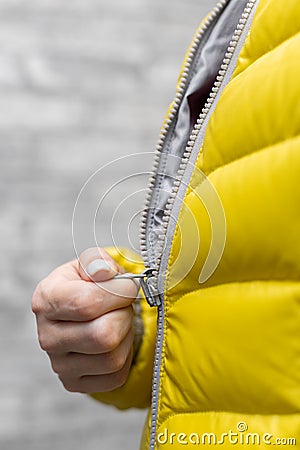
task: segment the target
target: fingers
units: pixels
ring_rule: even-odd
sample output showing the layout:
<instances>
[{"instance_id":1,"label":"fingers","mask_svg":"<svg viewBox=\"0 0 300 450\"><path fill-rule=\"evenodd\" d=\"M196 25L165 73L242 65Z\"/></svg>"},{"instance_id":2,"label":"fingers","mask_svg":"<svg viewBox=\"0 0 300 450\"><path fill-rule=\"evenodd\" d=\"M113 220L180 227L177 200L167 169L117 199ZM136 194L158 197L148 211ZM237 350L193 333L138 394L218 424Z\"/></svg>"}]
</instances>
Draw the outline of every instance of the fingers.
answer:
<instances>
[{"instance_id":1,"label":"fingers","mask_svg":"<svg viewBox=\"0 0 300 450\"><path fill-rule=\"evenodd\" d=\"M80 279L73 281L66 281L62 278L57 277L55 282L51 279L47 278L39 284L33 296L32 305L33 312L38 315L42 315L49 320L74 321L79 322L92 320L110 311L126 307L132 303L136 297L138 292L138 288L134 282L128 279L110 280L100 283L88 283Z\"/></svg>"},{"instance_id":2,"label":"fingers","mask_svg":"<svg viewBox=\"0 0 300 450\"><path fill-rule=\"evenodd\" d=\"M91 248L82 253L81 258L81 263L79 267L76 261L73 261L60 267L54 271L38 285L34 293L32 303L32 309L35 314L44 316L50 320L75 321L87 321L92 320L110 311L117 309L126 307L131 304L136 297L138 292L138 287L132 280L124 279L111 279L116 273L122 271L103 249L95 248ZM97 280L106 278L106 281L92 283L85 270L86 266ZM100 252L104 259L99 259ZM110 266L106 265L109 260Z\"/></svg>"},{"instance_id":3,"label":"fingers","mask_svg":"<svg viewBox=\"0 0 300 450\"><path fill-rule=\"evenodd\" d=\"M124 339L127 334L132 327L133 310L130 305L129 307L109 312L94 320L87 322L76 322L50 321L40 314L37 318L40 347L50 355L63 355L70 352L81 353L89 355L93 355L110 352L116 349Z\"/></svg>"},{"instance_id":4,"label":"fingers","mask_svg":"<svg viewBox=\"0 0 300 450\"><path fill-rule=\"evenodd\" d=\"M116 273L122 272L121 268L114 262L104 250L95 248L88 250L81 255L80 262L72 261L56 269L36 287L32 301L32 309L37 318L38 332L41 347L48 353L54 370L58 375L67 390L79 392L97 392L111 390L121 386L127 379L132 361L133 333L133 309L131 305L138 293L138 287L131 279L113 279Z\"/></svg>"},{"instance_id":5,"label":"fingers","mask_svg":"<svg viewBox=\"0 0 300 450\"><path fill-rule=\"evenodd\" d=\"M100 375L113 374L111 373L119 372L125 365L132 348L133 342L133 329L131 328L123 340L117 348L109 352L94 355L90 355L79 353L72 353L60 355L50 355L52 369L62 378L79 378L83 376Z\"/></svg>"},{"instance_id":6,"label":"fingers","mask_svg":"<svg viewBox=\"0 0 300 450\"><path fill-rule=\"evenodd\" d=\"M76 377L68 376L66 377L59 375L59 377L63 384L66 390L71 392L88 393L93 393L100 392L111 391L120 387L125 383L127 379L129 374L132 361L133 354L133 350L131 349L130 353L122 369L116 372L110 374L98 375L89 375L80 377Z\"/></svg>"},{"instance_id":7,"label":"fingers","mask_svg":"<svg viewBox=\"0 0 300 450\"><path fill-rule=\"evenodd\" d=\"M95 351L106 350L101 353L90 354L92 347L88 347L82 346L77 334L69 334L70 338L70 346L65 346L65 340L66 332L62 328L59 333L55 332L55 345L49 341L41 342L42 347L48 352L53 370L57 373L65 388L69 391L87 393L109 391L117 388L124 384L128 377L131 365L133 354L133 342L132 309L131 307L121 311L116 311L110 314L109 322L114 324L115 333L110 334L111 338L107 339L107 328L105 328L99 333L100 327L105 325L98 319L95 320L95 327L91 330L86 327L85 334L81 328L82 339L91 344ZM66 353L63 351L67 348L74 348L77 352ZM83 323L77 323L76 326L82 328ZM80 353L85 349L88 353ZM98 332L94 331L98 328Z\"/></svg>"},{"instance_id":8,"label":"fingers","mask_svg":"<svg viewBox=\"0 0 300 450\"><path fill-rule=\"evenodd\" d=\"M79 260L79 273L82 279L86 281L91 281L99 282L108 280L115 276L120 270L119 266L116 263L104 249L96 247L90 248L81 253Z\"/></svg>"}]
</instances>

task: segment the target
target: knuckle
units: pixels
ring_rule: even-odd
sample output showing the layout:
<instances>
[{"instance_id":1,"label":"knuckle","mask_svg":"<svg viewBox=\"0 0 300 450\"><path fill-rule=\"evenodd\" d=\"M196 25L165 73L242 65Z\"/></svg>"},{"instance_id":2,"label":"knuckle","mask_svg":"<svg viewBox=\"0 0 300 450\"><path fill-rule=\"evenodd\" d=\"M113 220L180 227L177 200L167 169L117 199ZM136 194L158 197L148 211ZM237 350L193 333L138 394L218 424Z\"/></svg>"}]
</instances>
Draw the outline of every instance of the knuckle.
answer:
<instances>
[{"instance_id":1,"label":"knuckle","mask_svg":"<svg viewBox=\"0 0 300 450\"><path fill-rule=\"evenodd\" d=\"M52 353L56 349L56 345L57 345L56 341L51 338L50 338L49 334L44 331L40 330L39 330L38 334L38 338L41 349L48 353Z\"/></svg>"},{"instance_id":2,"label":"knuckle","mask_svg":"<svg viewBox=\"0 0 300 450\"><path fill-rule=\"evenodd\" d=\"M48 278L49 277L45 277L38 285L39 293L40 293L40 297L45 300L51 299L53 296L53 283L50 282Z\"/></svg>"},{"instance_id":3,"label":"knuckle","mask_svg":"<svg viewBox=\"0 0 300 450\"><path fill-rule=\"evenodd\" d=\"M59 358L50 358L52 369L55 373L59 375L60 374L64 374L66 371L66 369L64 361Z\"/></svg>"},{"instance_id":4,"label":"knuckle","mask_svg":"<svg viewBox=\"0 0 300 450\"><path fill-rule=\"evenodd\" d=\"M80 290L76 296L73 296L72 300L70 301L69 308L71 310L78 316L79 316L84 320L89 320L94 317L95 303L95 295L93 291L87 283L84 289Z\"/></svg>"},{"instance_id":5,"label":"knuckle","mask_svg":"<svg viewBox=\"0 0 300 450\"><path fill-rule=\"evenodd\" d=\"M112 375L113 379L114 387L117 388L118 388L124 385L127 380L128 376L128 371L123 369L119 371Z\"/></svg>"},{"instance_id":6,"label":"knuckle","mask_svg":"<svg viewBox=\"0 0 300 450\"><path fill-rule=\"evenodd\" d=\"M106 352L111 352L117 348L120 343L120 339L118 330L116 324L114 324L112 320L106 320L96 326L94 334L95 343L100 346Z\"/></svg>"},{"instance_id":7,"label":"knuckle","mask_svg":"<svg viewBox=\"0 0 300 450\"><path fill-rule=\"evenodd\" d=\"M37 315L40 311L39 298L39 296L37 292L37 289L35 289L35 290L32 297L31 305L31 309L33 313Z\"/></svg>"},{"instance_id":8,"label":"knuckle","mask_svg":"<svg viewBox=\"0 0 300 450\"><path fill-rule=\"evenodd\" d=\"M66 391L73 393L77 393L81 392L80 389L80 387L77 381L78 380L72 380L66 379L62 376L59 376L59 378L63 385Z\"/></svg>"},{"instance_id":9,"label":"knuckle","mask_svg":"<svg viewBox=\"0 0 300 450\"><path fill-rule=\"evenodd\" d=\"M38 314L41 312L42 308L42 304L41 300L42 294L42 282L43 284L42 280L36 287L33 294L31 304L32 312L37 315Z\"/></svg>"},{"instance_id":10,"label":"knuckle","mask_svg":"<svg viewBox=\"0 0 300 450\"><path fill-rule=\"evenodd\" d=\"M57 375L61 373L62 372L60 364L55 361L52 361L51 359L51 365L53 372L57 374Z\"/></svg>"},{"instance_id":11,"label":"knuckle","mask_svg":"<svg viewBox=\"0 0 300 450\"><path fill-rule=\"evenodd\" d=\"M125 366L126 362L127 356L123 350L123 352L116 350L107 354L108 362L108 366L111 373L117 372L121 370Z\"/></svg>"},{"instance_id":12,"label":"knuckle","mask_svg":"<svg viewBox=\"0 0 300 450\"><path fill-rule=\"evenodd\" d=\"M93 391L93 389L89 389L89 387L84 384L86 383L80 382L77 387L76 393L77 392L81 394L85 394L92 393Z\"/></svg>"},{"instance_id":13,"label":"knuckle","mask_svg":"<svg viewBox=\"0 0 300 450\"><path fill-rule=\"evenodd\" d=\"M85 386L86 382L86 377L83 376L78 378L60 377L61 382L63 383L64 387L68 392L75 393L80 393L84 394L89 392L89 390L87 386Z\"/></svg>"},{"instance_id":14,"label":"knuckle","mask_svg":"<svg viewBox=\"0 0 300 450\"><path fill-rule=\"evenodd\" d=\"M57 300L55 296L55 284L46 278L40 281L35 290L33 294L32 301L32 309L33 313L38 314L46 314L50 311L56 309L56 304Z\"/></svg>"}]
</instances>

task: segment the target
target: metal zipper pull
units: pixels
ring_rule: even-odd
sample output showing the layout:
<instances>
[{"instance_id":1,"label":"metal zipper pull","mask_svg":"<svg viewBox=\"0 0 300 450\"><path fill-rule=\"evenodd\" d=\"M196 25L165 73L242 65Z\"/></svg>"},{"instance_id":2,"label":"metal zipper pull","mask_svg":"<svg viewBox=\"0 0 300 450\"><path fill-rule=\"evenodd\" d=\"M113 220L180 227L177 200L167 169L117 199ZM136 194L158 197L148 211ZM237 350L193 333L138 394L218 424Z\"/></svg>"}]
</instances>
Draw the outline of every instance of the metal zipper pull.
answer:
<instances>
[{"instance_id":1,"label":"metal zipper pull","mask_svg":"<svg viewBox=\"0 0 300 450\"><path fill-rule=\"evenodd\" d=\"M140 279L140 284L146 299L148 303L151 307L155 306L159 306L161 303L160 297L158 293L153 284L154 278L154 269L148 268L143 271L143 272L139 274L127 273L116 275L113 279Z\"/></svg>"},{"instance_id":2,"label":"metal zipper pull","mask_svg":"<svg viewBox=\"0 0 300 450\"><path fill-rule=\"evenodd\" d=\"M155 287L153 283L154 279L153 270L149 268L147 273L145 274L144 278L141 278L141 287L148 303L151 307L155 306L159 306L161 304L161 300L156 288Z\"/></svg>"}]
</instances>

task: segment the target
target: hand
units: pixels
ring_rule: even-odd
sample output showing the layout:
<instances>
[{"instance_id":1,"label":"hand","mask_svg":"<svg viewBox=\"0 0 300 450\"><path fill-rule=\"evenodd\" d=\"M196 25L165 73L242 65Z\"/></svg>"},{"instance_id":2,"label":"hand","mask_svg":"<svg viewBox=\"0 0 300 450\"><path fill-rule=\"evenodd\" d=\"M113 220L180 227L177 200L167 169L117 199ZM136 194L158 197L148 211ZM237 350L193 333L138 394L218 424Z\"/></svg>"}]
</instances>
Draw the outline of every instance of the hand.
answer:
<instances>
[{"instance_id":1,"label":"hand","mask_svg":"<svg viewBox=\"0 0 300 450\"><path fill-rule=\"evenodd\" d=\"M79 259L80 263L76 260L63 265L55 270L47 277L39 283L34 293L32 301L32 309L36 316L39 340L41 348L46 351L49 356L53 370L57 373L67 391L87 393L100 392L112 390L124 384L128 377L132 360L133 350L133 312L132 303L138 294L138 287L134 281L126 279L112 280L113 276L123 271L103 249L91 248L82 253Z\"/></svg>"}]
</instances>

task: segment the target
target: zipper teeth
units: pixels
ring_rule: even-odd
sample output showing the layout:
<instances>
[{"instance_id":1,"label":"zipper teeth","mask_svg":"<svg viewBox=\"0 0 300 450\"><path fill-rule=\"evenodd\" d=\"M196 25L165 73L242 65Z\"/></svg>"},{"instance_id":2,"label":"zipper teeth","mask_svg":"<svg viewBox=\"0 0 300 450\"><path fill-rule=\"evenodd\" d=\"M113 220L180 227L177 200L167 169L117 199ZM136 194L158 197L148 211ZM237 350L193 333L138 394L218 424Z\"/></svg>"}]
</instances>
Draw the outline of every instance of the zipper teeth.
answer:
<instances>
[{"instance_id":1,"label":"zipper teeth","mask_svg":"<svg viewBox=\"0 0 300 450\"><path fill-rule=\"evenodd\" d=\"M172 191L166 206L163 218L163 229L164 233L159 238L159 243L162 248L173 204L195 143L203 124L220 89L237 44L251 13L256 0L248 1L230 42L213 87L192 132L183 156ZM150 178L149 187L141 222L141 242L142 254L147 265L146 230L147 212L150 204L152 191L155 185L155 172L158 168L160 154L164 143L165 137L170 128L171 122L178 110L180 102L183 96L188 80L189 69L196 53L197 48L204 33L207 28L226 5L228 1L219 1L212 13L196 36L192 45L192 49L185 66L184 73L178 91L176 98L178 99L168 117L160 139L158 143L153 168L153 172ZM150 450L155 450L158 403L159 380L160 374L161 354L163 339L164 317L164 306L163 302L158 309L158 319L157 338L155 355L152 394L151 428L150 429ZM160 264L161 258L159 258L158 266Z\"/></svg>"},{"instance_id":2,"label":"zipper teeth","mask_svg":"<svg viewBox=\"0 0 300 450\"><path fill-rule=\"evenodd\" d=\"M152 170L150 174L144 206L140 221L140 246L141 252L146 268L149 263L146 238L146 233L148 214L153 190L155 186L157 173L159 166L161 153L168 133L184 96L189 80L190 71L192 65L200 43L204 34L212 23L224 8L229 0L219 0L217 4L196 34L190 48L190 51L187 57L175 98L172 104L172 107L161 130L158 142L157 142ZM163 217L164 229L167 227L168 220L165 219L170 216L170 212L166 212ZM157 270L160 263L160 258L157 258L155 264L153 275L157 275ZM172 205L172 201L176 194L177 191L171 194L167 207L168 209ZM163 241L162 243L158 243L157 252L159 256L163 247ZM180 181L174 180L174 187L179 188ZM180 167L179 172L183 170Z\"/></svg>"},{"instance_id":3,"label":"zipper teeth","mask_svg":"<svg viewBox=\"0 0 300 450\"><path fill-rule=\"evenodd\" d=\"M161 357L160 352L162 347L163 339L163 319L164 312L163 307L158 308L158 322L156 342L156 348L154 361L154 365L152 385L152 396L151 417L150 440L150 450L154 450L155 446L156 434L156 422L158 406L158 392L159 388L160 368L160 359Z\"/></svg>"},{"instance_id":4,"label":"zipper teeth","mask_svg":"<svg viewBox=\"0 0 300 450\"><path fill-rule=\"evenodd\" d=\"M250 0L247 4L232 37L214 84L207 100L195 124L184 152L182 160L168 200L166 206L162 220L162 233L159 237L157 244L157 252L158 256L152 265L154 269L153 275L157 276L161 260L161 256L164 244L165 232L168 226L173 204L181 182L183 175L188 164L190 155L193 149L199 133L223 82L224 77L242 32L256 0ZM140 243L141 253L146 266L149 264L146 237L147 218L153 190L155 186L156 179L156 175L159 165L161 152L172 122L178 110L187 86L191 67L199 45L204 33L226 5L229 0L220 0L213 10L208 19L204 22L203 26L197 33L191 46L190 54L188 55L179 87L177 91L173 106L167 118L156 147L153 166L149 180L144 209L141 215L140 226Z\"/></svg>"}]
</instances>

